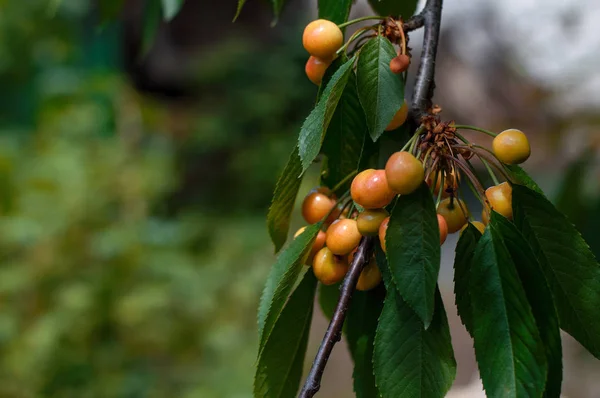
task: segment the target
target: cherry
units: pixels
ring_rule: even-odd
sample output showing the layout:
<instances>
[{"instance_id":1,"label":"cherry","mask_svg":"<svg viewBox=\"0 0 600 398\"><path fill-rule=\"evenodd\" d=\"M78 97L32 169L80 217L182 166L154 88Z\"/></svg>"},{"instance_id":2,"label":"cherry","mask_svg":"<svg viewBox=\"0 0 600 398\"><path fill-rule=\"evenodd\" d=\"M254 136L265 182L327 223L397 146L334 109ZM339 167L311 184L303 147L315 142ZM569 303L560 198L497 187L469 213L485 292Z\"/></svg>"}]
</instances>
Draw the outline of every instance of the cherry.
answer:
<instances>
[{"instance_id":1,"label":"cherry","mask_svg":"<svg viewBox=\"0 0 600 398\"><path fill-rule=\"evenodd\" d=\"M493 210L497 212L505 217L510 220L511 220L513 216L512 201L512 187L508 182L504 182L498 185L489 188L485 191L485 195L489 202Z\"/></svg>"},{"instance_id":2,"label":"cherry","mask_svg":"<svg viewBox=\"0 0 600 398\"><path fill-rule=\"evenodd\" d=\"M319 231L314 241L311 249L307 257L306 264L312 264L315 254L321 249L325 246L326 237L326 233L322 231ZM302 227L294 234L294 238L298 237L301 234L305 231L306 227Z\"/></svg>"},{"instance_id":3,"label":"cherry","mask_svg":"<svg viewBox=\"0 0 600 398\"><path fill-rule=\"evenodd\" d=\"M348 263L346 257L334 255L332 251L327 247L324 247L316 253L313 262L313 271L318 280L325 285L332 285L342 280L348 271Z\"/></svg>"},{"instance_id":4,"label":"cherry","mask_svg":"<svg viewBox=\"0 0 600 398\"><path fill-rule=\"evenodd\" d=\"M331 63L330 61L325 61L321 59L314 56L310 56L306 64L305 68L305 72L310 81L316 85L320 85L323 77L327 69Z\"/></svg>"},{"instance_id":5,"label":"cherry","mask_svg":"<svg viewBox=\"0 0 600 398\"><path fill-rule=\"evenodd\" d=\"M386 235L390 218L391 217L386 217L380 225L378 233L381 247L384 252L386 252Z\"/></svg>"},{"instance_id":6,"label":"cherry","mask_svg":"<svg viewBox=\"0 0 600 398\"><path fill-rule=\"evenodd\" d=\"M448 225L445 219L442 215L438 214L437 215L437 219L439 228L440 240L440 245L441 245L446 241L448 234Z\"/></svg>"},{"instance_id":7,"label":"cherry","mask_svg":"<svg viewBox=\"0 0 600 398\"><path fill-rule=\"evenodd\" d=\"M519 164L524 162L530 157L531 150L529 142L525 134L519 130L515 129L509 129L502 132L495 137L492 144L493 151L496 157L502 162L506 164Z\"/></svg>"},{"instance_id":8,"label":"cherry","mask_svg":"<svg viewBox=\"0 0 600 398\"><path fill-rule=\"evenodd\" d=\"M390 68L391 72L395 74L399 74L405 71L409 68L410 62L410 57L404 54L400 54L392 59L390 62Z\"/></svg>"},{"instance_id":9,"label":"cherry","mask_svg":"<svg viewBox=\"0 0 600 398\"><path fill-rule=\"evenodd\" d=\"M310 224L314 224L322 220L331 210L335 206L336 202L323 193L317 192L310 192L305 198L302 204L302 214L305 220Z\"/></svg>"},{"instance_id":10,"label":"cherry","mask_svg":"<svg viewBox=\"0 0 600 398\"><path fill-rule=\"evenodd\" d=\"M482 221L484 225L488 225L490 220L490 210L489 206L485 205L483 210L482 211Z\"/></svg>"},{"instance_id":11,"label":"cherry","mask_svg":"<svg viewBox=\"0 0 600 398\"><path fill-rule=\"evenodd\" d=\"M351 195L353 200L365 209L373 209L382 208L389 204L396 195L389 187L386 176L385 170L367 169L355 176L351 185Z\"/></svg>"},{"instance_id":12,"label":"cherry","mask_svg":"<svg viewBox=\"0 0 600 398\"><path fill-rule=\"evenodd\" d=\"M382 277L381 273L378 267L374 255L370 260L368 264L364 267L361 273L357 282L356 289L360 291L366 291L372 289L381 283Z\"/></svg>"},{"instance_id":13,"label":"cherry","mask_svg":"<svg viewBox=\"0 0 600 398\"><path fill-rule=\"evenodd\" d=\"M318 19L308 24L305 29L303 35L303 46L310 54L324 60L332 60L336 52L343 44L343 34L339 27L334 23L330 21L322 19Z\"/></svg>"},{"instance_id":14,"label":"cherry","mask_svg":"<svg viewBox=\"0 0 600 398\"><path fill-rule=\"evenodd\" d=\"M357 247L361 239L361 235L358 229L356 221L351 219L340 219L342 220L337 220L332 223L327 230L326 235L326 245L335 255L345 255L350 253L353 249Z\"/></svg>"},{"instance_id":15,"label":"cherry","mask_svg":"<svg viewBox=\"0 0 600 398\"><path fill-rule=\"evenodd\" d=\"M385 173L389 187L398 194L405 195L412 193L421 185L424 180L424 168L422 162L410 153L405 151L400 151L391 155L386 164L385 169Z\"/></svg>"},{"instance_id":16,"label":"cherry","mask_svg":"<svg viewBox=\"0 0 600 398\"><path fill-rule=\"evenodd\" d=\"M366 236L377 236L378 234L379 228L384 219L390 215L385 209L368 209L359 214L356 220L358 229L361 235Z\"/></svg>"},{"instance_id":17,"label":"cherry","mask_svg":"<svg viewBox=\"0 0 600 398\"><path fill-rule=\"evenodd\" d=\"M437 213L443 216L447 223L449 233L454 233L460 230L467 222L467 214L465 214L466 208L466 204L461 200L456 198L450 197L452 198L447 198L441 201L437 209Z\"/></svg>"},{"instance_id":18,"label":"cherry","mask_svg":"<svg viewBox=\"0 0 600 398\"><path fill-rule=\"evenodd\" d=\"M392 119L386 128L385 131L391 131L396 129L403 125L407 119L408 115L408 106L406 102L405 100L400 108L393 117Z\"/></svg>"}]
</instances>

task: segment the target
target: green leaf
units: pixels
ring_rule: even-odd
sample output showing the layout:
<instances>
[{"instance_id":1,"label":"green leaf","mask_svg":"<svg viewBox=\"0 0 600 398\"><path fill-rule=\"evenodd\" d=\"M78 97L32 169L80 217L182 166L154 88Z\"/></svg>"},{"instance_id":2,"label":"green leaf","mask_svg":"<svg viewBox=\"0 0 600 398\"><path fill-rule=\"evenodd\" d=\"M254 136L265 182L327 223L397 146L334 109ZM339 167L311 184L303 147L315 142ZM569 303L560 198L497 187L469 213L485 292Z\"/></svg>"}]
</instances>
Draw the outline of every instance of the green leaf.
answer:
<instances>
[{"instance_id":1,"label":"green leaf","mask_svg":"<svg viewBox=\"0 0 600 398\"><path fill-rule=\"evenodd\" d=\"M303 233L293 240L287 249L280 254L272 268L269 275L260 301L258 315L258 321L260 341L260 349L262 350L269 338L280 315L286 300L297 280L302 270L305 257L310 250L315 238L323 223L318 223L307 227Z\"/></svg>"},{"instance_id":2,"label":"green leaf","mask_svg":"<svg viewBox=\"0 0 600 398\"><path fill-rule=\"evenodd\" d=\"M122 9L124 4L124 0L112 0L108 1L101 1L97 3L101 22L104 23L111 21L117 18Z\"/></svg>"},{"instance_id":3,"label":"green leaf","mask_svg":"<svg viewBox=\"0 0 600 398\"><path fill-rule=\"evenodd\" d=\"M513 181L520 185L526 186L532 190L541 194L544 195L544 193L538 185L528 174L524 169L517 165L504 165L505 169L508 171L510 176Z\"/></svg>"},{"instance_id":4,"label":"green leaf","mask_svg":"<svg viewBox=\"0 0 600 398\"><path fill-rule=\"evenodd\" d=\"M142 46L140 57L143 58L149 53L154 43L162 19L161 14L162 16L161 6L159 0L147 0L144 10L143 19Z\"/></svg>"},{"instance_id":5,"label":"green leaf","mask_svg":"<svg viewBox=\"0 0 600 398\"><path fill-rule=\"evenodd\" d=\"M160 0L162 1L164 20L168 21L172 20L179 12L183 5L184 0Z\"/></svg>"},{"instance_id":6,"label":"green leaf","mask_svg":"<svg viewBox=\"0 0 600 398\"><path fill-rule=\"evenodd\" d=\"M332 187L353 172L357 171L365 139L368 135L365 119L358 98L356 90L356 83L352 72L327 130L322 150L323 154L327 157L327 172L323 180L325 185ZM341 193L349 188L351 181L340 188Z\"/></svg>"},{"instance_id":7,"label":"green leaf","mask_svg":"<svg viewBox=\"0 0 600 398\"><path fill-rule=\"evenodd\" d=\"M366 116L368 128L374 142L378 139L402 105L404 100L404 86L401 76L392 73L389 66L391 59L397 55L393 46L386 37L378 36L367 42L360 51L357 67L357 79L359 99Z\"/></svg>"},{"instance_id":8,"label":"green leaf","mask_svg":"<svg viewBox=\"0 0 600 398\"><path fill-rule=\"evenodd\" d=\"M318 298L321 310L327 319L331 320L338 302L340 293L340 283L332 285L328 285L320 284Z\"/></svg>"},{"instance_id":9,"label":"green leaf","mask_svg":"<svg viewBox=\"0 0 600 398\"><path fill-rule=\"evenodd\" d=\"M290 297L274 327L270 337L259 355L254 385L254 398L286 398L296 396L301 378L312 318L313 304L317 282L312 272L307 272L302 281Z\"/></svg>"},{"instance_id":10,"label":"green leaf","mask_svg":"<svg viewBox=\"0 0 600 398\"><path fill-rule=\"evenodd\" d=\"M544 396L548 398L559 398L561 393L562 375L562 348L558 316L554 304L552 294L540 265L524 237L513 224L496 212L492 212L491 223L501 235L513 261L531 307L544 349L548 366L548 377Z\"/></svg>"},{"instance_id":11,"label":"green leaf","mask_svg":"<svg viewBox=\"0 0 600 398\"><path fill-rule=\"evenodd\" d=\"M373 371L373 351L376 331L379 317L382 311L385 292L383 285L381 285L376 288L366 292L358 291L354 293L347 317L345 332L350 352L354 362L353 381L354 379L354 389L357 398L379 398L379 393L375 383L375 379Z\"/></svg>"},{"instance_id":12,"label":"green leaf","mask_svg":"<svg viewBox=\"0 0 600 398\"><path fill-rule=\"evenodd\" d=\"M377 248L377 260L383 275L387 290L387 294L377 329L374 348L374 371L377 384L382 397L407 398L441 398L445 396L452 384L456 374L456 367L447 318L439 290L435 290L435 314L427 331L418 315L404 302L394 287L390 272L386 265L386 261L381 249Z\"/></svg>"},{"instance_id":13,"label":"green leaf","mask_svg":"<svg viewBox=\"0 0 600 398\"><path fill-rule=\"evenodd\" d=\"M542 397L547 375L547 366L544 351L533 315L513 262L500 233L494 225L490 225L478 243L471 268L470 287L469 291L472 302L472 312L474 347L483 385L488 397Z\"/></svg>"},{"instance_id":14,"label":"green leaf","mask_svg":"<svg viewBox=\"0 0 600 398\"><path fill-rule=\"evenodd\" d=\"M473 335L471 299L469 293L469 281L472 262L476 247L478 242L481 237L481 233L476 227L469 223L468 227L462 232L455 250L454 273L454 285L455 301L461 321L471 336Z\"/></svg>"},{"instance_id":15,"label":"green leaf","mask_svg":"<svg viewBox=\"0 0 600 398\"><path fill-rule=\"evenodd\" d=\"M233 23L234 22L238 19L245 4L247 0L238 0L238 2L235 15L233 19Z\"/></svg>"},{"instance_id":16,"label":"green leaf","mask_svg":"<svg viewBox=\"0 0 600 398\"><path fill-rule=\"evenodd\" d=\"M386 236L386 246L390 269L396 286L403 299L416 312L427 328L433 318L435 293L440 264L440 238L435 206L430 191L424 182L413 194L399 196L392 211Z\"/></svg>"},{"instance_id":17,"label":"green leaf","mask_svg":"<svg viewBox=\"0 0 600 398\"><path fill-rule=\"evenodd\" d=\"M267 217L267 224L270 237L275 246L275 252L278 252L286 242L289 230L291 216L299 189L302 181L302 167L298 153L298 149L296 146L277 182Z\"/></svg>"},{"instance_id":18,"label":"green leaf","mask_svg":"<svg viewBox=\"0 0 600 398\"><path fill-rule=\"evenodd\" d=\"M369 3L375 12L380 15L385 16L402 16L405 20L412 16L415 12L418 4L418 0L369 0Z\"/></svg>"},{"instance_id":19,"label":"green leaf","mask_svg":"<svg viewBox=\"0 0 600 398\"><path fill-rule=\"evenodd\" d=\"M531 246L542 268L552 292L559 317L561 328L570 334L595 356L600 359L600 319L597 312L600 307L600 266L580 234L564 215L557 210L544 196L525 187L514 185L513 190L513 204L515 223Z\"/></svg>"},{"instance_id":20,"label":"green leaf","mask_svg":"<svg viewBox=\"0 0 600 398\"><path fill-rule=\"evenodd\" d=\"M270 2L272 6L274 14L274 19L272 23L272 26L276 24L280 15L281 11L283 8L285 4L285 0L270 0Z\"/></svg>"},{"instance_id":21,"label":"green leaf","mask_svg":"<svg viewBox=\"0 0 600 398\"><path fill-rule=\"evenodd\" d=\"M304 122L300 132L298 145L300 157L302 162L302 171L305 171L311 164L320 151L323 140L332 118L340 100L352 71L352 66L354 62L354 57L342 65L334 74L328 83L319 101L316 106Z\"/></svg>"},{"instance_id":22,"label":"green leaf","mask_svg":"<svg viewBox=\"0 0 600 398\"><path fill-rule=\"evenodd\" d=\"M564 214L577 225L587 220L590 212L590 202L584 193L590 177L587 173L595 159L595 149L590 148L578 157L574 162L570 164L566 171L559 189L554 201L556 208Z\"/></svg>"},{"instance_id":23,"label":"green leaf","mask_svg":"<svg viewBox=\"0 0 600 398\"><path fill-rule=\"evenodd\" d=\"M325 19L333 22L339 24L346 22L348 18L352 4L352 0L318 0L318 15L320 19Z\"/></svg>"}]
</instances>

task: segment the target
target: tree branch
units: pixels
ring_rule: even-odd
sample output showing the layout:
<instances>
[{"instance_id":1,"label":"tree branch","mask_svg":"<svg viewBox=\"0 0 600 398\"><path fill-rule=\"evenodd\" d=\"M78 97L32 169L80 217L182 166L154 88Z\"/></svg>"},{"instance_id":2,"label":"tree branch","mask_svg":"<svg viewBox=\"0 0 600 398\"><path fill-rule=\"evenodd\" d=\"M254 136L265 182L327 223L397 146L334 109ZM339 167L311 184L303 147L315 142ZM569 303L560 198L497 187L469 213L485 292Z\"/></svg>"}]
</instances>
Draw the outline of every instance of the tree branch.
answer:
<instances>
[{"instance_id":1,"label":"tree branch","mask_svg":"<svg viewBox=\"0 0 600 398\"><path fill-rule=\"evenodd\" d=\"M364 237L360 244L347 274L340 289L340 297L332 318L303 387L298 398L311 398L319 391L321 379L326 365L335 344L341 339L343 326L348 309L359 277L362 270L369 261L372 255L375 237Z\"/></svg>"},{"instance_id":2,"label":"tree branch","mask_svg":"<svg viewBox=\"0 0 600 398\"><path fill-rule=\"evenodd\" d=\"M418 125L422 116L426 115L432 106L432 99L435 86L434 78L436 57L440 31L443 0L427 0L425 7L421 13L417 17L419 21L415 20L409 27L415 26L422 20L424 27L424 31L423 46L421 56L420 63L415 82L411 113L413 118ZM412 22L413 17L407 23Z\"/></svg>"}]
</instances>

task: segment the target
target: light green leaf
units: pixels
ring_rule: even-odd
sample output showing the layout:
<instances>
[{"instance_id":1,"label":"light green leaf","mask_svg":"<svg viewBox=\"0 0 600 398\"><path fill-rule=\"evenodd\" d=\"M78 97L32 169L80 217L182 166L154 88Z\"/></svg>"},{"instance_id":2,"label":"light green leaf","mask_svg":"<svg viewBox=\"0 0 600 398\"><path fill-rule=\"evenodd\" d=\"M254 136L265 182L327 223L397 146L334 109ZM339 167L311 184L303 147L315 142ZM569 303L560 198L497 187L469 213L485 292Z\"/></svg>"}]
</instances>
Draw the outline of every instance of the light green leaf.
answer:
<instances>
[{"instance_id":1,"label":"light green leaf","mask_svg":"<svg viewBox=\"0 0 600 398\"><path fill-rule=\"evenodd\" d=\"M435 206L430 191L424 182L416 191L409 195L403 195L399 196L391 214L388 229L386 235L386 247L390 270L396 286L403 300L416 312L427 328L433 317L435 292L440 265L440 238Z\"/></svg>"},{"instance_id":2,"label":"light green leaf","mask_svg":"<svg viewBox=\"0 0 600 398\"><path fill-rule=\"evenodd\" d=\"M352 71L352 66L354 62L354 57L341 66L334 74L328 83L319 101L316 106L304 122L300 132L298 145L300 157L302 162L302 172L308 168L319 153L326 132L343 93Z\"/></svg>"},{"instance_id":3,"label":"light green leaf","mask_svg":"<svg viewBox=\"0 0 600 398\"><path fill-rule=\"evenodd\" d=\"M268 230L272 241L275 246L275 252L278 252L285 243L288 235L291 215L302 180L302 167L298 153L298 148L295 147L276 185L271 204L268 212L267 219Z\"/></svg>"},{"instance_id":4,"label":"light green leaf","mask_svg":"<svg viewBox=\"0 0 600 398\"><path fill-rule=\"evenodd\" d=\"M290 297L274 327L270 337L259 355L254 384L254 398L287 398L296 396L301 378L312 317L313 305L317 282L312 272L307 272L302 281Z\"/></svg>"},{"instance_id":5,"label":"light green leaf","mask_svg":"<svg viewBox=\"0 0 600 398\"><path fill-rule=\"evenodd\" d=\"M540 336L530 307L513 262L500 233L494 226L490 225L478 243L471 268L470 287L469 291L472 302L472 314L474 345L477 360L484 388L488 397L512 397L517 398L542 396L547 375L547 365L543 346L540 341Z\"/></svg>"},{"instance_id":6,"label":"light green leaf","mask_svg":"<svg viewBox=\"0 0 600 398\"><path fill-rule=\"evenodd\" d=\"M183 6L184 0L161 0L163 8L163 15L165 20L168 21L172 20L179 12L182 6Z\"/></svg>"},{"instance_id":7,"label":"light green leaf","mask_svg":"<svg viewBox=\"0 0 600 398\"><path fill-rule=\"evenodd\" d=\"M358 95L365 114L371 138L376 141L383 132L402 105L404 100L404 84L400 75L392 73L389 66L391 59L396 56L396 51L388 39L378 36L367 42L360 51L357 67L357 75Z\"/></svg>"},{"instance_id":8,"label":"light green leaf","mask_svg":"<svg viewBox=\"0 0 600 398\"><path fill-rule=\"evenodd\" d=\"M320 19L325 19L333 22L339 24L346 22L348 18L352 4L352 0L318 0L318 15Z\"/></svg>"},{"instance_id":9,"label":"light green leaf","mask_svg":"<svg viewBox=\"0 0 600 398\"><path fill-rule=\"evenodd\" d=\"M393 284L389 269L387 269L385 257L380 248L377 248L377 259L386 283L387 294L375 337L374 356L374 371L379 391L382 397L404 398L441 398L445 396L452 384L456 374L456 367L447 318L439 290L435 290L435 314L427 331L418 315L403 301Z\"/></svg>"},{"instance_id":10,"label":"light green leaf","mask_svg":"<svg viewBox=\"0 0 600 398\"><path fill-rule=\"evenodd\" d=\"M380 15L385 16L402 16L405 20L412 16L415 12L418 4L418 0L369 0L369 3L375 12Z\"/></svg>"},{"instance_id":11,"label":"light green leaf","mask_svg":"<svg viewBox=\"0 0 600 398\"><path fill-rule=\"evenodd\" d=\"M515 185L513 189L513 206L515 223L531 246L541 266L553 295L560 322L561 328L570 334L595 356L600 359L600 319L597 312L600 307L600 266L580 234L564 215L557 210L544 196L523 186Z\"/></svg>"},{"instance_id":12,"label":"light green leaf","mask_svg":"<svg viewBox=\"0 0 600 398\"><path fill-rule=\"evenodd\" d=\"M305 257L310 250L313 243L321 227L322 223L317 223L306 228L304 232L292 241L288 248L279 255L276 262L271 269L260 300L258 315L258 321L260 341L260 350L263 349L281 313L286 300L298 278L302 270Z\"/></svg>"},{"instance_id":13,"label":"light green leaf","mask_svg":"<svg viewBox=\"0 0 600 398\"><path fill-rule=\"evenodd\" d=\"M515 265L532 310L544 349L548 366L548 375L544 398L559 398L561 393L562 375L562 348L558 316L554 304L552 294L540 265L524 237L513 224L496 212L492 212L491 223L501 235Z\"/></svg>"},{"instance_id":14,"label":"light green leaf","mask_svg":"<svg viewBox=\"0 0 600 398\"><path fill-rule=\"evenodd\" d=\"M238 19L245 4L247 0L238 0L238 2L235 15L233 19L233 23L234 22Z\"/></svg>"},{"instance_id":15,"label":"light green leaf","mask_svg":"<svg viewBox=\"0 0 600 398\"><path fill-rule=\"evenodd\" d=\"M481 233L476 227L469 223L468 227L462 232L455 250L454 273L454 285L455 301L461 321L471 336L473 335L471 300L469 293L469 281L472 261L478 241L481 237Z\"/></svg>"}]
</instances>

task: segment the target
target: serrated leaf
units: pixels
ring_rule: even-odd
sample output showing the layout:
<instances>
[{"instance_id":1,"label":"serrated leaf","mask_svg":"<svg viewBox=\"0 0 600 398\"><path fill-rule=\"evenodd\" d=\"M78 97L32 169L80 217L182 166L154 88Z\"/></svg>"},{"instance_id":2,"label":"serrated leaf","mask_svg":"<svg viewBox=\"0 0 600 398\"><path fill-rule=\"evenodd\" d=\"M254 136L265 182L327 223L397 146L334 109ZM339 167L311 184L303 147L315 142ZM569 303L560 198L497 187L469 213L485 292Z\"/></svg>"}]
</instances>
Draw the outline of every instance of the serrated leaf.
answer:
<instances>
[{"instance_id":1,"label":"serrated leaf","mask_svg":"<svg viewBox=\"0 0 600 398\"><path fill-rule=\"evenodd\" d=\"M290 220L294 205L302 180L302 175L298 175L302 173L302 167L298 153L298 149L296 146L288 161L277 182L267 217L267 222L269 234L277 252L281 249L286 242L290 224Z\"/></svg>"},{"instance_id":2,"label":"serrated leaf","mask_svg":"<svg viewBox=\"0 0 600 398\"><path fill-rule=\"evenodd\" d=\"M513 185L513 206L515 223L530 244L541 266L553 295L560 322L561 328L570 334L595 356L600 359L600 319L597 312L600 307L600 266L580 234L564 215L557 210L544 196L523 186Z\"/></svg>"},{"instance_id":3,"label":"serrated leaf","mask_svg":"<svg viewBox=\"0 0 600 398\"><path fill-rule=\"evenodd\" d=\"M481 237L481 233L476 227L469 223L468 227L462 232L455 250L454 273L454 285L455 301L461 321L471 336L473 335L471 300L469 293L469 282L471 266L477 244Z\"/></svg>"},{"instance_id":4,"label":"serrated leaf","mask_svg":"<svg viewBox=\"0 0 600 398\"><path fill-rule=\"evenodd\" d=\"M245 4L247 0L238 0L238 2L235 15L233 19L233 23L234 22L238 19Z\"/></svg>"},{"instance_id":5,"label":"serrated leaf","mask_svg":"<svg viewBox=\"0 0 600 398\"><path fill-rule=\"evenodd\" d=\"M323 144L322 152L327 158L327 172L322 180L326 186L334 186L350 174L358 170L360 157L363 149L365 138L368 134L366 123L358 98L356 90L356 84L352 71L351 75L340 99L336 110L329 125ZM339 188L342 193L349 188L351 181Z\"/></svg>"},{"instance_id":6,"label":"serrated leaf","mask_svg":"<svg viewBox=\"0 0 600 398\"><path fill-rule=\"evenodd\" d=\"M163 8L163 16L166 21L172 20L179 12L183 6L184 0L161 0Z\"/></svg>"},{"instance_id":7,"label":"serrated leaf","mask_svg":"<svg viewBox=\"0 0 600 398\"><path fill-rule=\"evenodd\" d=\"M401 16L405 19L407 19L415 13L418 4L418 0L369 0L369 3L375 12L380 15L385 16Z\"/></svg>"},{"instance_id":8,"label":"serrated leaf","mask_svg":"<svg viewBox=\"0 0 600 398\"><path fill-rule=\"evenodd\" d=\"M544 351L533 315L513 262L500 233L491 224L478 242L471 268L470 287L469 291L472 302L472 313L474 344L476 356L484 388L488 397L512 397L517 398L542 396L547 375L547 366Z\"/></svg>"},{"instance_id":9,"label":"serrated leaf","mask_svg":"<svg viewBox=\"0 0 600 398\"><path fill-rule=\"evenodd\" d=\"M303 266L304 258L310 250L313 243L321 227L322 223L317 223L306 228L304 232L292 241L288 248L279 255L269 274L260 300L258 314L258 324L260 340L260 345L259 352L263 349L281 314L286 300L298 278L302 270Z\"/></svg>"},{"instance_id":10,"label":"serrated leaf","mask_svg":"<svg viewBox=\"0 0 600 398\"><path fill-rule=\"evenodd\" d=\"M348 18L352 4L352 0L318 0L318 15L320 19L325 19L333 22L339 24L346 22Z\"/></svg>"},{"instance_id":11,"label":"serrated leaf","mask_svg":"<svg viewBox=\"0 0 600 398\"><path fill-rule=\"evenodd\" d=\"M416 312L427 328L432 319L434 311L434 299L440 265L440 240L435 205L427 185L423 183L416 191L409 195L403 195L399 196L391 214L386 237L387 257L394 282L401 297Z\"/></svg>"},{"instance_id":12,"label":"serrated leaf","mask_svg":"<svg viewBox=\"0 0 600 398\"><path fill-rule=\"evenodd\" d=\"M496 212L492 212L491 223L501 235L514 263L528 300L544 347L548 369L548 374L544 397L549 398L559 398L561 393L562 375L562 348L558 316L553 301L552 294L540 265L524 237L513 224Z\"/></svg>"},{"instance_id":13,"label":"serrated leaf","mask_svg":"<svg viewBox=\"0 0 600 398\"><path fill-rule=\"evenodd\" d=\"M254 398L286 398L296 396L302 375L304 361L312 317L314 298L317 282L312 272L307 272L302 281L291 295L274 327L270 337L260 354L257 365L254 386Z\"/></svg>"},{"instance_id":14,"label":"serrated leaf","mask_svg":"<svg viewBox=\"0 0 600 398\"><path fill-rule=\"evenodd\" d=\"M377 36L366 43L360 51L357 67L357 82L359 99L365 114L371 138L376 141L383 132L402 105L404 100L404 84L400 75L392 73L389 66L391 59L396 56L396 51L388 39L381 36Z\"/></svg>"},{"instance_id":15,"label":"serrated leaf","mask_svg":"<svg viewBox=\"0 0 600 398\"><path fill-rule=\"evenodd\" d=\"M319 101L305 121L300 132L298 145L299 153L302 163L302 171L305 171L319 153L326 132L351 74L354 57L342 65L334 74L328 83Z\"/></svg>"},{"instance_id":16,"label":"serrated leaf","mask_svg":"<svg viewBox=\"0 0 600 398\"><path fill-rule=\"evenodd\" d=\"M508 171L510 176L513 181L520 185L526 186L532 190L541 194L544 195L544 193L538 185L529 175L524 169L517 165L504 165L505 169Z\"/></svg>"},{"instance_id":17,"label":"serrated leaf","mask_svg":"<svg viewBox=\"0 0 600 398\"><path fill-rule=\"evenodd\" d=\"M382 397L405 398L441 398L445 396L452 384L456 374L456 366L447 319L439 290L435 290L435 314L427 331L418 315L405 303L394 287L390 272L386 265L385 257L380 248L376 248L377 260L383 275L387 290L387 294L377 329L374 348L374 371L377 385Z\"/></svg>"}]
</instances>

